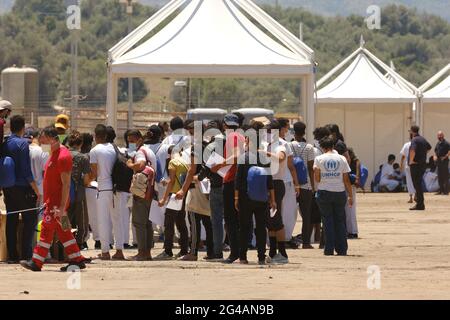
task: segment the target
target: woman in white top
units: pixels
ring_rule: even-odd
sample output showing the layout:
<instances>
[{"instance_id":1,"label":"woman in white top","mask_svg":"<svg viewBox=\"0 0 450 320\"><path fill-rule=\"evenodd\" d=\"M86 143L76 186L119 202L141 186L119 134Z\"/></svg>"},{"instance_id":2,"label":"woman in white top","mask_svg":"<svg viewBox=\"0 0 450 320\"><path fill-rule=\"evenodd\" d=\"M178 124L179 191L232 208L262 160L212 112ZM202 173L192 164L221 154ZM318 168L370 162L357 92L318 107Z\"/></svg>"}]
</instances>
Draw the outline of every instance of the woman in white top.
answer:
<instances>
[{"instance_id":1,"label":"woman in white top","mask_svg":"<svg viewBox=\"0 0 450 320\"><path fill-rule=\"evenodd\" d=\"M353 204L352 189L348 173L351 171L346 158L334 152L334 144L331 136L320 140L320 146L324 153L314 159L314 175L317 186L317 201L322 217L325 234L325 244L324 255L334 255L334 250L339 255L346 255L348 247L347 242L346 221L345 206L347 202L350 207Z\"/></svg>"}]
</instances>

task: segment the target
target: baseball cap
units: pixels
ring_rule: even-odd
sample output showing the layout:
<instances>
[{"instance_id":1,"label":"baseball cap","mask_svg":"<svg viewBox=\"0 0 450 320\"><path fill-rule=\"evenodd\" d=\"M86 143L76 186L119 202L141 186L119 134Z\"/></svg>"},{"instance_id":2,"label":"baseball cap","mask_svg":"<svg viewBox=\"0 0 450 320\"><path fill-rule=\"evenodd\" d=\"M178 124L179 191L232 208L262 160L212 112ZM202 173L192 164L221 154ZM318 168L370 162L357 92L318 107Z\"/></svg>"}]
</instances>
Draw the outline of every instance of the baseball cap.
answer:
<instances>
[{"instance_id":1,"label":"baseball cap","mask_svg":"<svg viewBox=\"0 0 450 320\"><path fill-rule=\"evenodd\" d=\"M224 119L224 123L228 126L239 126L239 119L237 115L233 114L227 114Z\"/></svg>"},{"instance_id":2,"label":"baseball cap","mask_svg":"<svg viewBox=\"0 0 450 320\"><path fill-rule=\"evenodd\" d=\"M0 100L0 111L7 109L7 110L11 110L12 108L12 103L6 100Z\"/></svg>"},{"instance_id":3,"label":"baseball cap","mask_svg":"<svg viewBox=\"0 0 450 320\"><path fill-rule=\"evenodd\" d=\"M69 126L69 118L68 116L64 114L59 114L61 115L56 116L55 121L55 128L61 128L65 130L67 130Z\"/></svg>"}]
</instances>

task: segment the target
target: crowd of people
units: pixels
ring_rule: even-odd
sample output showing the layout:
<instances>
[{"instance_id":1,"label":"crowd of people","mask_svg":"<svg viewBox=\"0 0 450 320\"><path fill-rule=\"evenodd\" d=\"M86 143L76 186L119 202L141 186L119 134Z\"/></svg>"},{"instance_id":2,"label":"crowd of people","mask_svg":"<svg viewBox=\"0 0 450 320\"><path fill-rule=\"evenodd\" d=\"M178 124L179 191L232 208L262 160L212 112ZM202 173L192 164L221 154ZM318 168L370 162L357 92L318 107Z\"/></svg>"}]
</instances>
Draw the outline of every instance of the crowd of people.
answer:
<instances>
[{"instance_id":1,"label":"crowd of people","mask_svg":"<svg viewBox=\"0 0 450 320\"><path fill-rule=\"evenodd\" d=\"M50 257L49 250L59 243L64 249L69 264L62 271L73 265L83 268L91 261L80 253L87 249L87 240L92 237L101 253L96 258L104 260L168 260L197 261L201 248L206 247L204 260L248 264L248 248L256 247L259 265L289 263L287 248L315 249L312 244L319 242L326 255L347 255L347 239L359 237L356 216L356 188L361 186L361 164L354 151L347 147L337 125L333 124L314 129L314 144L305 141L306 124L300 121L292 124L284 118L244 124L244 115L232 112L222 120L203 122L174 118L167 124L153 124L143 132L134 129L125 131L123 146L119 146L114 128L99 123L92 134L69 130L69 119L63 115L57 117L54 125L39 130L26 127L24 118L18 114L10 118L11 133L2 144L2 157L13 159L14 184L3 188L7 214L7 240L9 263L19 263L28 270L39 271ZM20 212L24 226L21 242L23 250L17 251L17 229ZM152 255L155 231L160 232L160 239L164 242L162 251ZM299 211L302 219L301 235L293 236ZM11 105L2 104L1 116L4 120L11 113ZM124 250L136 245L138 252L134 257L125 257ZM41 233L33 250L33 240L37 224ZM175 240L181 249L174 253ZM41 210L41 222L37 220Z\"/></svg>"},{"instance_id":2,"label":"crowd of people","mask_svg":"<svg viewBox=\"0 0 450 320\"><path fill-rule=\"evenodd\" d=\"M377 192L396 192L407 191L409 195L409 203L418 202L418 206L412 208L422 210L425 208L423 202L423 192L436 192L436 195L449 195L450 171L449 163L450 151L450 144L445 138L444 132L438 130L437 137L437 142L433 152L432 147L428 141L419 134L420 128L416 126L412 126L410 130L410 140L404 144L400 152L400 164L395 162L396 157L393 153L389 155L386 163L380 166L380 170L375 176L372 187L372 191ZM428 155L431 151L433 153L429 158ZM419 192L415 191L419 188Z\"/></svg>"}]
</instances>

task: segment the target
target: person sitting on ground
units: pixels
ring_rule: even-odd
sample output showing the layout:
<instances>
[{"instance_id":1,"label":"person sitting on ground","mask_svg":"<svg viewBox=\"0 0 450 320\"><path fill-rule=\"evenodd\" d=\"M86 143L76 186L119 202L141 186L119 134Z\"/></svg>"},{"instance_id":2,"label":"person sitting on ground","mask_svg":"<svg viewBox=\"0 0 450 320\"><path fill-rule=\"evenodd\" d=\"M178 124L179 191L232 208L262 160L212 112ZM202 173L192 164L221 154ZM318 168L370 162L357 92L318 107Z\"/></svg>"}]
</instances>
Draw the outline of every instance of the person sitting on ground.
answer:
<instances>
[{"instance_id":1,"label":"person sitting on ground","mask_svg":"<svg viewBox=\"0 0 450 320\"><path fill-rule=\"evenodd\" d=\"M394 169L393 165L395 161L395 155L391 154L388 157L388 162L383 165L380 182L380 190L387 192L393 192L397 190L400 184L400 182L395 178L394 173Z\"/></svg>"}]
</instances>

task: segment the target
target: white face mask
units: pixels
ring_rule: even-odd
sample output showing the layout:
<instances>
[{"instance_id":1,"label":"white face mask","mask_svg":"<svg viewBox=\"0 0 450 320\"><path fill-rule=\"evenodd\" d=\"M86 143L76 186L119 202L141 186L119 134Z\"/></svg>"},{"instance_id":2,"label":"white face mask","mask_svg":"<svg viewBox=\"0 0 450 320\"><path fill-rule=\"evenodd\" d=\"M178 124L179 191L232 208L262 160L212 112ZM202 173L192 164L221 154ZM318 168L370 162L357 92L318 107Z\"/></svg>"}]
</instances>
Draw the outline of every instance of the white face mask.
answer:
<instances>
[{"instance_id":1,"label":"white face mask","mask_svg":"<svg viewBox=\"0 0 450 320\"><path fill-rule=\"evenodd\" d=\"M46 144L42 144L41 147L43 152L50 154L51 152L51 145Z\"/></svg>"}]
</instances>

